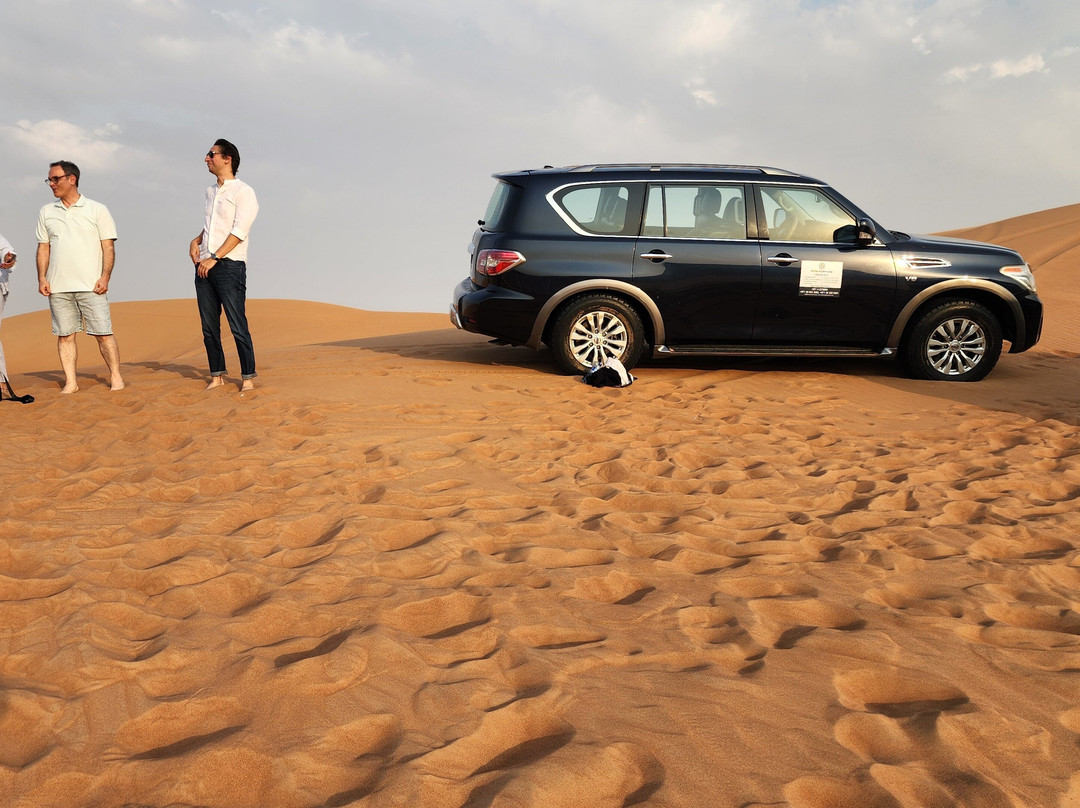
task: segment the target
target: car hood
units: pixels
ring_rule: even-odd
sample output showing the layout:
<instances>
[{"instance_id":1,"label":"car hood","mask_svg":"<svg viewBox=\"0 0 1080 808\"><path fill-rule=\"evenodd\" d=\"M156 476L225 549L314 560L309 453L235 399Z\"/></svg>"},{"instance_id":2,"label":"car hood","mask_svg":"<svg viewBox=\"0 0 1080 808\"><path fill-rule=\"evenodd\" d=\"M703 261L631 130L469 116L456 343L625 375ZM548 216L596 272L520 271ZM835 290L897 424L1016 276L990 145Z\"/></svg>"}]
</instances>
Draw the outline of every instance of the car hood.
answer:
<instances>
[{"instance_id":1,"label":"car hood","mask_svg":"<svg viewBox=\"0 0 1080 808\"><path fill-rule=\"evenodd\" d=\"M991 256L1014 257L1019 260L1019 255L1016 251L998 245L965 239L942 236L920 235L911 235L905 240L900 240L891 245L894 249L904 252L916 252L977 253Z\"/></svg>"}]
</instances>

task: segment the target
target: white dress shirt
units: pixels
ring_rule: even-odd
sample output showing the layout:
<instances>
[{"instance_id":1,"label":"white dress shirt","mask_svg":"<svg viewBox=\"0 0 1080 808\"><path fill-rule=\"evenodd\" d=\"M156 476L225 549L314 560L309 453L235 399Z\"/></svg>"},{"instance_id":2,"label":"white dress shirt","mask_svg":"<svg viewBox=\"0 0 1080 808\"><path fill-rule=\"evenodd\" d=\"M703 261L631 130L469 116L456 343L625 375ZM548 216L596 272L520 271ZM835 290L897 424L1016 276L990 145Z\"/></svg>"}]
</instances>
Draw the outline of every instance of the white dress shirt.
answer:
<instances>
[{"instance_id":1,"label":"white dress shirt","mask_svg":"<svg viewBox=\"0 0 1080 808\"><path fill-rule=\"evenodd\" d=\"M208 258L222 246L229 235L234 235L241 241L224 257L231 260L246 261L249 231L256 218L259 208L254 190L247 184L237 179L231 179L218 186L216 182L207 189L206 195L204 228L200 245L200 260Z\"/></svg>"}]
</instances>

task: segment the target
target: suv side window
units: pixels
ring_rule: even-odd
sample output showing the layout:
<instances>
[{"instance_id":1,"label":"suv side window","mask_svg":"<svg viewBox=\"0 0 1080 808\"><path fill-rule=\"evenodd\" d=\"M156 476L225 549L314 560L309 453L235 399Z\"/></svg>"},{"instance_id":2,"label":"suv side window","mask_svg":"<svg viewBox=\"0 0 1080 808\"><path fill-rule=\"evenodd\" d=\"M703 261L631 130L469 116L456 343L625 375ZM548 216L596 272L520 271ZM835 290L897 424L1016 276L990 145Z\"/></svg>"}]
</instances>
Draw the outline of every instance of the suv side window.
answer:
<instances>
[{"instance_id":1,"label":"suv side window","mask_svg":"<svg viewBox=\"0 0 1080 808\"><path fill-rule=\"evenodd\" d=\"M554 201L564 218L568 217L578 228L586 233L603 235L624 234L627 224L627 212L630 193L628 186L617 184L602 184L598 185L571 187L555 195Z\"/></svg>"},{"instance_id":2,"label":"suv side window","mask_svg":"<svg viewBox=\"0 0 1080 808\"><path fill-rule=\"evenodd\" d=\"M835 235L838 228L855 226L855 219L822 191L812 188L802 188L761 186L761 200L770 239L775 240L821 243L835 243L844 239Z\"/></svg>"},{"instance_id":3,"label":"suv side window","mask_svg":"<svg viewBox=\"0 0 1080 808\"><path fill-rule=\"evenodd\" d=\"M684 238L743 239L747 237L744 194L741 186L671 183L662 185L649 185L644 224L642 235Z\"/></svg>"}]
</instances>

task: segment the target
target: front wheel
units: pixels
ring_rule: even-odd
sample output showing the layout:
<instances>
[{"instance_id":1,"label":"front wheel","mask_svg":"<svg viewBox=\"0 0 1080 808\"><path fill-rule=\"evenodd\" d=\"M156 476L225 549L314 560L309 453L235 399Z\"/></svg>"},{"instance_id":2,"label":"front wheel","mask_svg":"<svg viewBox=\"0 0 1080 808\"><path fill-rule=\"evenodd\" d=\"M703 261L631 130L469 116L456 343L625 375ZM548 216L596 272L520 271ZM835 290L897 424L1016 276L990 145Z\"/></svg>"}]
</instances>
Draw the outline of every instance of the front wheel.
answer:
<instances>
[{"instance_id":1,"label":"front wheel","mask_svg":"<svg viewBox=\"0 0 1080 808\"><path fill-rule=\"evenodd\" d=\"M909 373L916 378L931 380L964 381L978 381L988 375L998 361L1002 348L1001 327L995 315L983 305L974 301L954 300L944 302L926 311L911 328L909 335L901 349L901 357Z\"/></svg>"},{"instance_id":2,"label":"front wheel","mask_svg":"<svg viewBox=\"0 0 1080 808\"><path fill-rule=\"evenodd\" d=\"M559 314L553 325L550 344L558 365L569 374L583 374L593 366L601 365L609 358L618 359L628 371L640 359L644 346L644 328L636 311L624 301L611 295L593 294L575 300Z\"/></svg>"}]
</instances>

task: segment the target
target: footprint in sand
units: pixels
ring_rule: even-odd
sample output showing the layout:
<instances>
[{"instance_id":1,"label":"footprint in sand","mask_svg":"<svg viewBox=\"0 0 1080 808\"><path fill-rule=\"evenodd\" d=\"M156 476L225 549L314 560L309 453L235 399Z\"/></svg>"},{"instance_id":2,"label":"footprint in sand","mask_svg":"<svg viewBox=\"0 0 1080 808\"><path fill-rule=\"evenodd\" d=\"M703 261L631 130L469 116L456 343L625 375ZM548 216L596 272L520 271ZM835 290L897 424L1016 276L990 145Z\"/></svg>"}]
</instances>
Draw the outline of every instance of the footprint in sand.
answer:
<instances>
[{"instance_id":1,"label":"footprint in sand","mask_svg":"<svg viewBox=\"0 0 1080 808\"><path fill-rule=\"evenodd\" d=\"M573 588L568 592L570 596L609 604L626 605L638 602L655 588L641 579L619 571L614 571L604 576L586 577L577 579Z\"/></svg>"},{"instance_id":2,"label":"footprint in sand","mask_svg":"<svg viewBox=\"0 0 1080 808\"><path fill-rule=\"evenodd\" d=\"M864 712L881 714L892 718L913 716L923 713L939 713L968 703L968 697L959 689L947 682L925 672L895 668L859 669L834 676L833 683L841 704L848 709Z\"/></svg>"},{"instance_id":3,"label":"footprint in sand","mask_svg":"<svg viewBox=\"0 0 1080 808\"><path fill-rule=\"evenodd\" d=\"M1035 606L1022 603L1008 602L987 605L984 609L985 614L994 620L1012 627L1072 635L1080 635L1080 615L1070 609L1047 605Z\"/></svg>"},{"instance_id":4,"label":"footprint in sand","mask_svg":"<svg viewBox=\"0 0 1080 808\"><path fill-rule=\"evenodd\" d=\"M59 742L54 729L61 717L59 700L17 691L8 691L0 702L0 765L12 769L19 770L45 757Z\"/></svg>"},{"instance_id":5,"label":"footprint in sand","mask_svg":"<svg viewBox=\"0 0 1080 808\"><path fill-rule=\"evenodd\" d=\"M586 805L590 808L622 808L626 806L647 805L649 797L663 785L665 778L663 767L650 751L634 743L620 742L601 748L569 745L530 767L527 776L513 780L501 787L491 805L495 808L508 808L525 805L570 806Z\"/></svg>"},{"instance_id":6,"label":"footprint in sand","mask_svg":"<svg viewBox=\"0 0 1080 808\"><path fill-rule=\"evenodd\" d=\"M491 619L491 608L487 599L458 592L406 603L392 610L386 620L389 625L415 637L437 639L452 636L484 624Z\"/></svg>"},{"instance_id":7,"label":"footprint in sand","mask_svg":"<svg viewBox=\"0 0 1080 808\"><path fill-rule=\"evenodd\" d=\"M897 802L877 783L862 778L849 780L819 776L806 776L798 779L786 785L782 791L790 808L898 808Z\"/></svg>"},{"instance_id":8,"label":"footprint in sand","mask_svg":"<svg viewBox=\"0 0 1080 808\"><path fill-rule=\"evenodd\" d=\"M788 579L772 578L760 576L727 579L720 582L717 588L722 592L737 598L754 599L789 596L806 597L815 597L818 593L816 588L809 583L795 579Z\"/></svg>"},{"instance_id":9,"label":"footprint in sand","mask_svg":"<svg viewBox=\"0 0 1080 808\"><path fill-rule=\"evenodd\" d=\"M898 764L926 757L926 745L917 726L914 731L900 722L879 713L852 712L841 716L834 725L834 736L840 744L868 762Z\"/></svg>"},{"instance_id":10,"label":"footprint in sand","mask_svg":"<svg viewBox=\"0 0 1080 808\"><path fill-rule=\"evenodd\" d=\"M573 647L600 642L606 639L606 634L584 626L574 627L557 626L548 624L518 626L510 630L509 637L531 648L553 650Z\"/></svg>"},{"instance_id":11,"label":"footprint in sand","mask_svg":"<svg viewBox=\"0 0 1080 808\"><path fill-rule=\"evenodd\" d=\"M854 609L815 598L794 600L768 598L749 601L748 605L759 619L752 632L758 641L779 649L791 649L798 640L819 628L825 628L848 631L863 627L865 622Z\"/></svg>"},{"instance_id":12,"label":"footprint in sand","mask_svg":"<svg viewBox=\"0 0 1080 808\"><path fill-rule=\"evenodd\" d=\"M313 802L324 805L348 805L370 793L377 782L380 772L387 764L387 758L402 739L401 721L395 716L387 714L374 714L332 729L322 738L311 746L294 753L287 758L287 769L296 787L311 796Z\"/></svg>"},{"instance_id":13,"label":"footprint in sand","mask_svg":"<svg viewBox=\"0 0 1080 808\"><path fill-rule=\"evenodd\" d=\"M419 758L416 765L422 773L445 780L461 781L474 775L522 766L545 756L567 743L574 735L573 726L560 717L554 709L552 700L542 698L516 701L503 708L483 715L478 726L470 733Z\"/></svg>"},{"instance_id":14,"label":"footprint in sand","mask_svg":"<svg viewBox=\"0 0 1080 808\"><path fill-rule=\"evenodd\" d=\"M442 532L427 520L413 520L370 517L361 522L358 526L360 533L368 538L374 549L380 552L392 552L421 546L433 540Z\"/></svg>"},{"instance_id":15,"label":"footprint in sand","mask_svg":"<svg viewBox=\"0 0 1080 808\"><path fill-rule=\"evenodd\" d=\"M33 600L50 597L68 589L73 585L73 580L69 575L56 578L19 578L0 575L0 601L14 601Z\"/></svg>"},{"instance_id":16,"label":"footprint in sand","mask_svg":"<svg viewBox=\"0 0 1080 808\"><path fill-rule=\"evenodd\" d=\"M606 550L590 549L585 548L569 550L549 547L532 547L521 553L521 559L533 565L548 569L558 569L605 565L613 563L615 559L614 554Z\"/></svg>"},{"instance_id":17,"label":"footprint in sand","mask_svg":"<svg viewBox=\"0 0 1080 808\"><path fill-rule=\"evenodd\" d=\"M1061 724L1073 732L1080 734L1080 708L1073 708L1062 713L1059 717Z\"/></svg>"},{"instance_id":18,"label":"footprint in sand","mask_svg":"<svg viewBox=\"0 0 1080 808\"><path fill-rule=\"evenodd\" d=\"M677 616L680 629L685 635L701 647L709 650L708 660L726 670L743 675L758 671L763 665L767 649L753 640L751 636L739 623L733 611L721 606L696 606L680 609Z\"/></svg>"},{"instance_id":19,"label":"footprint in sand","mask_svg":"<svg viewBox=\"0 0 1080 808\"><path fill-rule=\"evenodd\" d=\"M159 704L121 726L114 740L114 754L134 760L156 760L183 755L219 740L243 729L252 719L251 711L233 699L217 697Z\"/></svg>"}]
</instances>

